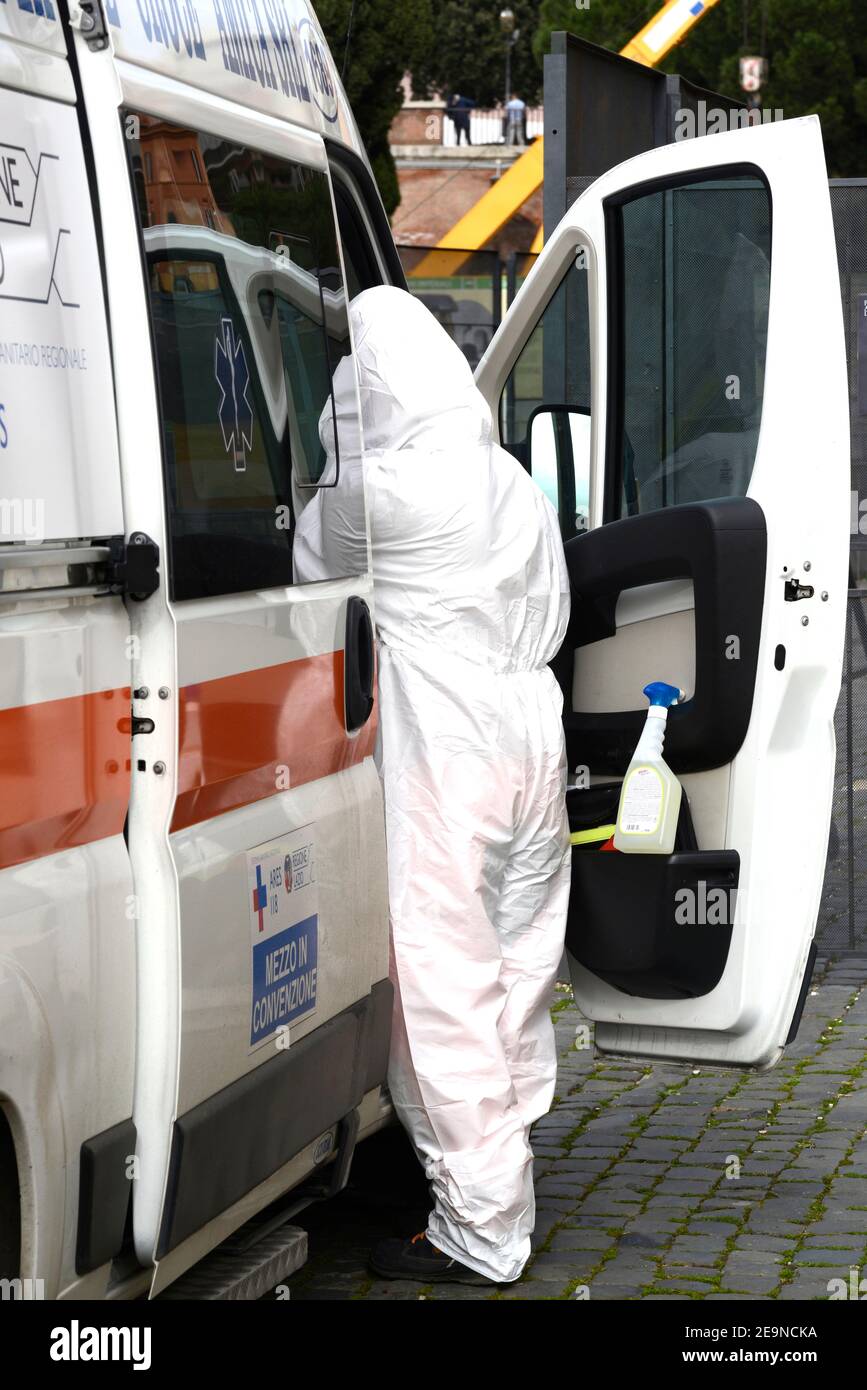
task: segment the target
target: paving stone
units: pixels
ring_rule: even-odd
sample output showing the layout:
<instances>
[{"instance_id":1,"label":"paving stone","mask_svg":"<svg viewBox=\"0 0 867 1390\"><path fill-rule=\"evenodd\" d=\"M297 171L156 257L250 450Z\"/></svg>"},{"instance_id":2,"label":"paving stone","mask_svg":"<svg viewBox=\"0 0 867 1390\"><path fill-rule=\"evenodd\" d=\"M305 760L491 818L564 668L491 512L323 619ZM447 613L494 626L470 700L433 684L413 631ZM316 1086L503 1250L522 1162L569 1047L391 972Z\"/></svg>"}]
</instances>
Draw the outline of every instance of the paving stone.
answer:
<instances>
[{"instance_id":1,"label":"paving stone","mask_svg":"<svg viewBox=\"0 0 867 1390\"><path fill-rule=\"evenodd\" d=\"M746 1300L753 1301L773 1301L769 1294L739 1292L723 1291L718 1291L708 1295L706 1301L742 1301Z\"/></svg>"},{"instance_id":2,"label":"paving stone","mask_svg":"<svg viewBox=\"0 0 867 1390\"><path fill-rule=\"evenodd\" d=\"M784 1259L783 1252L768 1251L752 1249L733 1249L729 1254L725 1269L740 1267L747 1269L760 1270L766 1269L771 1270L780 1266Z\"/></svg>"},{"instance_id":3,"label":"paving stone","mask_svg":"<svg viewBox=\"0 0 867 1390\"><path fill-rule=\"evenodd\" d=\"M417 1298L422 1301L489 1301L496 1296L497 1290L489 1286L458 1285L438 1284L426 1288L422 1294L418 1294Z\"/></svg>"},{"instance_id":4,"label":"paving stone","mask_svg":"<svg viewBox=\"0 0 867 1390\"><path fill-rule=\"evenodd\" d=\"M602 1231L574 1229L557 1229L550 1238L550 1249L555 1252L562 1251L574 1252L576 1256L580 1253L586 1251L601 1254L613 1245L613 1238Z\"/></svg>"},{"instance_id":5,"label":"paving stone","mask_svg":"<svg viewBox=\"0 0 867 1390\"><path fill-rule=\"evenodd\" d=\"M644 1295L642 1301L692 1301L689 1294L672 1291L667 1293L655 1293L648 1295Z\"/></svg>"},{"instance_id":6,"label":"paving stone","mask_svg":"<svg viewBox=\"0 0 867 1390\"><path fill-rule=\"evenodd\" d=\"M764 1234L744 1234L737 1234L734 1250L755 1250L782 1253L789 1251L793 1248L793 1240Z\"/></svg>"},{"instance_id":7,"label":"paving stone","mask_svg":"<svg viewBox=\"0 0 867 1390\"><path fill-rule=\"evenodd\" d=\"M655 1232L641 1231L630 1227L620 1238L619 1243L620 1249L654 1250L665 1246L670 1237L667 1232Z\"/></svg>"},{"instance_id":8,"label":"paving stone","mask_svg":"<svg viewBox=\"0 0 867 1390\"><path fill-rule=\"evenodd\" d=\"M702 1271L716 1269L720 1259L721 1251L693 1251L672 1247L665 1252L666 1268L676 1267L694 1269Z\"/></svg>"},{"instance_id":9,"label":"paving stone","mask_svg":"<svg viewBox=\"0 0 867 1390\"><path fill-rule=\"evenodd\" d=\"M576 1179L567 1180L562 1178L554 1178L545 1176L537 1186L537 1197L568 1197L573 1195L577 1198L585 1184Z\"/></svg>"},{"instance_id":10,"label":"paving stone","mask_svg":"<svg viewBox=\"0 0 867 1390\"><path fill-rule=\"evenodd\" d=\"M628 1236L636 1236L645 1235L656 1241L668 1242L672 1239L682 1224L682 1220L678 1217L672 1217L665 1213L650 1213L646 1211L624 1223L622 1239Z\"/></svg>"},{"instance_id":11,"label":"paving stone","mask_svg":"<svg viewBox=\"0 0 867 1390\"><path fill-rule=\"evenodd\" d=\"M625 1224L622 1220L614 1219L610 1215L592 1214L580 1210L576 1207L569 1212L563 1214L562 1223L564 1227L577 1227L584 1230L597 1229L605 1231L612 1229L620 1229Z\"/></svg>"},{"instance_id":12,"label":"paving stone","mask_svg":"<svg viewBox=\"0 0 867 1390\"><path fill-rule=\"evenodd\" d=\"M780 1272L750 1272L740 1269L730 1272L725 1268L722 1275L722 1281L728 1286L741 1292L769 1294L777 1288L780 1282Z\"/></svg>"},{"instance_id":13,"label":"paving stone","mask_svg":"<svg viewBox=\"0 0 867 1390\"><path fill-rule=\"evenodd\" d=\"M852 1267L867 1270L867 1072L850 1087L852 1070L867 1064L867 957L819 964L797 1041L773 1073L743 1077L720 1070L602 1060L572 1046L580 1016L567 991L552 992L560 1007L555 1023L560 1062L554 1111L535 1125L532 1138L537 1179L536 1253L527 1277L503 1290L447 1285L420 1292L418 1284L371 1281L365 1269L366 1252L380 1225L362 1201L357 1207L356 1230L347 1216L351 1195L310 1209L310 1222L318 1221L328 1249L290 1281L293 1299L556 1301L566 1299L577 1278L588 1283L595 1268L591 1299L636 1300L652 1285L651 1300L759 1301L828 1298L828 1279L844 1277ZM375 1212L390 1189L389 1174L382 1172ZM740 1177L725 1177L731 1155L740 1158Z\"/></svg>"},{"instance_id":14,"label":"paving stone","mask_svg":"<svg viewBox=\"0 0 867 1390\"><path fill-rule=\"evenodd\" d=\"M829 1292L827 1286L827 1278L804 1278L798 1275L793 1282L783 1285L778 1292L777 1296L780 1301L803 1301L829 1298Z\"/></svg>"},{"instance_id":15,"label":"paving stone","mask_svg":"<svg viewBox=\"0 0 867 1390\"><path fill-rule=\"evenodd\" d=\"M672 1168L672 1175L659 1181L655 1189L655 1195L664 1195L668 1194L699 1198L710 1193L718 1179L718 1175L703 1177L699 1176L693 1177L681 1176L680 1171Z\"/></svg>"},{"instance_id":16,"label":"paving stone","mask_svg":"<svg viewBox=\"0 0 867 1390\"><path fill-rule=\"evenodd\" d=\"M624 1256L617 1256L609 1261L593 1275L592 1284L614 1284L635 1283L640 1287L654 1283L658 1267L655 1261L639 1261L628 1259Z\"/></svg>"},{"instance_id":17,"label":"paving stone","mask_svg":"<svg viewBox=\"0 0 867 1390\"><path fill-rule=\"evenodd\" d=\"M535 1250L551 1237L551 1232L557 1227L559 1219L557 1213L544 1211L540 1213L537 1209L535 1228L531 1240Z\"/></svg>"},{"instance_id":18,"label":"paving stone","mask_svg":"<svg viewBox=\"0 0 867 1390\"><path fill-rule=\"evenodd\" d=\"M590 1301L611 1300L630 1300L639 1298L642 1293L642 1287L629 1283L617 1285L598 1284L594 1282L590 1289Z\"/></svg>"},{"instance_id":19,"label":"paving stone","mask_svg":"<svg viewBox=\"0 0 867 1390\"><path fill-rule=\"evenodd\" d=\"M564 1295L566 1286L557 1291L550 1285L530 1280L526 1277L498 1295L498 1301L549 1301L558 1299Z\"/></svg>"},{"instance_id":20,"label":"paving stone","mask_svg":"<svg viewBox=\"0 0 867 1390\"><path fill-rule=\"evenodd\" d=\"M714 1289L715 1285L703 1280L690 1279L688 1275L680 1277L672 1271L667 1278L658 1279L654 1283L653 1287L655 1291L672 1290L687 1290L700 1293L706 1296Z\"/></svg>"},{"instance_id":21,"label":"paving stone","mask_svg":"<svg viewBox=\"0 0 867 1390\"><path fill-rule=\"evenodd\" d=\"M603 1251L589 1251L583 1252L562 1248L541 1251L533 1258L531 1272L536 1279L542 1277L545 1270L559 1270L575 1268L575 1278L585 1269L593 1269L602 1257Z\"/></svg>"},{"instance_id":22,"label":"paving stone","mask_svg":"<svg viewBox=\"0 0 867 1390\"><path fill-rule=\"evenodd\" d=\"M864 1213L842 1209L835 1211L827 1211L821 1220L809 1223L809 1232L813 1235L833 1235L839 1233L849 1233L856 1234L865 1230Z\"/></svg>"},{"instance_id":23,"label":"paving stone","mask_svg":"<svg viewBox=\"0 0 867 1390\"><path fill-rule=\"evenodd\" d=\"M852 1252L824 1249L820 1247L806 1247L792 1256L791 1262L793 1266L833 1266L847 1270L852 1267Z\"/></svg>"},{"instance_id":24,"label":"paving stone","mask_svg":"<svg viewBox=\"0 0 867 1390\"><path fill-rule=\"evenodd\" d=\"M618 1162L616 1169L625 1178L637 1177L641 1178L652 1179L662 1176L669 1171L669 1165L663 1162L640 1161L625 1157Z\"/></svg>"}]
</instances>

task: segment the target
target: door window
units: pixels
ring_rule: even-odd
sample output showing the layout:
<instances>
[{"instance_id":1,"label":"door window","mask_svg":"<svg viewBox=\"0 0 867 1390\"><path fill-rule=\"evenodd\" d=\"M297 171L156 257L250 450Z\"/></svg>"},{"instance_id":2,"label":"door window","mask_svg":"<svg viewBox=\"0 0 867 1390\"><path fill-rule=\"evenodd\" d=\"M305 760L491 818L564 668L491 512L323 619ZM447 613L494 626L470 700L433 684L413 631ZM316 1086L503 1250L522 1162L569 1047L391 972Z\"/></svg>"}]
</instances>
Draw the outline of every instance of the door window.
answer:
<instances>
[{"instance_id":1,"label":"door window","mask_svg":"<svg viewBox=\"0 0 867 1390\"><path fill-rule=\"evenodd\" d=\"M141 227L160 395L173 598L182 599L286 585L293 580L293 543L300 516L322 490L340 485L340 441L353 422L335 412L331 379L340 359L350 351L348 316L327 174L216 137L139 115L139 139L128 142Z\"/></svg>"},{"instance_id":2,"label":"door window","mask_svg":"<svg viewBox=\"0 0 867 1390\"><path fill-rule=\"evenodd\" d=\"M770 195L764 182L751 172L728 177L696 179L606 204L613 286L611 379L616 402L607 463L613 486L607 520L683 503L746 494L757 449L763 391L769 296L771 221Z\"/></svg>"},{"instance_id":3,"label":"door window","mask_svg":"<svg viewBox=\"0 0 867 1390\"><path fill-rule=\"evenodd\" d=\"M351 300L364 290L384 283L385 278L380 268L360 209L348 184L344 183L344 176L337 172L333 184L340 236L346 274L348 294Z\"/></svg>"},{"instance_id":4,"label":"door window","mask_svg":"<svg viewBox=\"0 0 867 1390\"><path fill-rule=\"evenodd\" d=\"M590 341L586 248L579 246L566 272L520 352L506 382L500 402L501 442L529 471L556 508L564 542L587 528L589 507L590 433Z\"/></svg>"}]
</instances>

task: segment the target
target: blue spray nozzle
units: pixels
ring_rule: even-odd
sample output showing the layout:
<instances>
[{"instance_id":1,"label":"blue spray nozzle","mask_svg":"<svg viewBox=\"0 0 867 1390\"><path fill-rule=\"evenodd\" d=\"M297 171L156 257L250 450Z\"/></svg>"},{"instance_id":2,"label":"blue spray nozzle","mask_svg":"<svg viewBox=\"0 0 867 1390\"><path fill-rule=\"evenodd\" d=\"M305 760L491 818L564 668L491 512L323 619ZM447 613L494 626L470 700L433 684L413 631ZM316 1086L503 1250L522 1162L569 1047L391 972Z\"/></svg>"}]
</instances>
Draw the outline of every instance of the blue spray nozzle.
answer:
<instances>
[{"instance_id":1,"label":"blue spray nozzle","mask_svg":"<svg viewBox=\"0 0 867 1390\"><path fill-rule=\"evenodd\" d=\"M685 692L679 688L661 681L655 681L644 687L643 693L647 698L651 706L656 706L668 708L684 700Z\"/></svg>"}]
</instances>

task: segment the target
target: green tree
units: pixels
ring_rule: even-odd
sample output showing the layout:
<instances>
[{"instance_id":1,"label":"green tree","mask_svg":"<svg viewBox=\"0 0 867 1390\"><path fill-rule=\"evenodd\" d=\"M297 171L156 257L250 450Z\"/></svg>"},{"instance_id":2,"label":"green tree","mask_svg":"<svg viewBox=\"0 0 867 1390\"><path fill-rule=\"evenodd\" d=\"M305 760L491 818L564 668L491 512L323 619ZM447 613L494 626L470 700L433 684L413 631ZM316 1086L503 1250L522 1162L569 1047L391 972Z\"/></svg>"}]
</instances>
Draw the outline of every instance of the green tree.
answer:
<instances>
[{"instance_id":1,"label":"green tree","mask_svg":"<svg viewBox=\"0 0 867 1390\"><path fill-rule=\"evenodd\" d=\"M316 12L339 73L343 70L346 90L376 177L386 209L390 214L399 203L398 181L388 142L389 128L403 101L401 79L434 44L431 0L402 0L399 6L385 0L355 0L351 31L347 40L352 0L317 0Z\"/></svg>"},{"instance_id":2,"label":"green tree","mask_svg":"<svg viewBox=\"0 0 867 1390\"><path fill-rule=\"evenodd\" d=\"M782 110L787 118L815 113L820 116L830 176L864 175L867 162L867 17L861 0L768 0L764 57L769 59L769 79L762 92L762 106ZM741 55L761 53L761 0L722 0L659 65L662 71L677 72L695 84L741 99L738 61ZM541 0L534 48L539 57L549 49L551 32L564 29L618 52L656 12L662 0L590 0L589 9L576 9L575 0Z\"/></svg>"},{"instance_id":3,"label":"green tree","mask_svg":"<svg viewBox=\"0 0 867 1390\"><path fill-rule=\"evenodd\" d=\"M413 87L418 94L459 92L470 97L481 107L491 107L503 100L505 89L506 40L499 21L500 12L506 7L514 13L517 36L511 48L510 85L529 105L539 103L542 92L542 63L533 43L538 21L537 0L478 0L470 5L464 0L431 0L436 43L413 66Z\"/></svg>"}]
</instances>

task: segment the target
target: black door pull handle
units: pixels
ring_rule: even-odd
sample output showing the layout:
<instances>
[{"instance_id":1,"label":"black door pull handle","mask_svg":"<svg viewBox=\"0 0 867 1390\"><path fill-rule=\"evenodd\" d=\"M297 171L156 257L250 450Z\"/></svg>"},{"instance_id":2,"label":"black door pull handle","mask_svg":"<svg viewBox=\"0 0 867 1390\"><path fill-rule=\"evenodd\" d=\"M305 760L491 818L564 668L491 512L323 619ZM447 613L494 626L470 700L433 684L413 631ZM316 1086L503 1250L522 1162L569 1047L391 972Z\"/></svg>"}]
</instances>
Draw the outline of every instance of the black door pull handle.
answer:
<instances>
[{"instance_id":1,"label":"black door pull handle","mask_svg":"<svg viewBox=\"0 0 867 1390\"><path fill-rule=\"evenodd\" d=\"M359 729L366 723L373 709L375 664L373 622L366 602L357 595L351 595L347 603L344 654L344 706L346 731L350 733Z\"/></svg>"}]
</instances>

